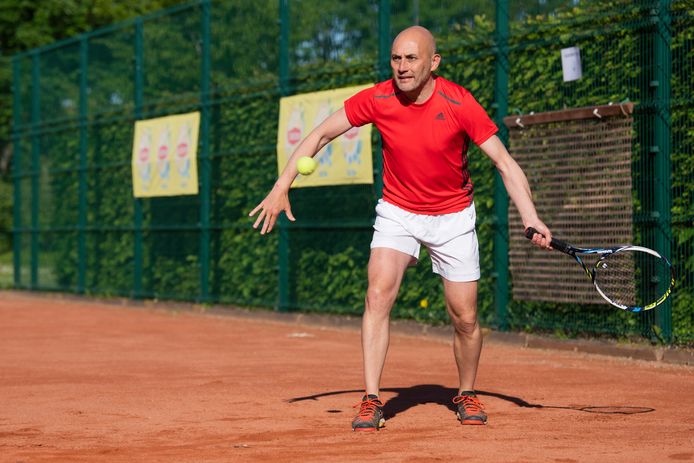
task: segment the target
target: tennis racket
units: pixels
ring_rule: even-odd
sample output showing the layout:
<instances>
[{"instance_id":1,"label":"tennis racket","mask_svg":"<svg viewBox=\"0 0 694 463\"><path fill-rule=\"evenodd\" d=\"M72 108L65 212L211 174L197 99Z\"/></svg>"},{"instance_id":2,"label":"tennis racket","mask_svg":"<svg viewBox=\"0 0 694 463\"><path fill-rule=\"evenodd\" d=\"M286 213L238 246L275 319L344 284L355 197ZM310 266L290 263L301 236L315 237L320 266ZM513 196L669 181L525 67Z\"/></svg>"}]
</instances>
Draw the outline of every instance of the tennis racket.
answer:
<instances>
[{"instance_id":1,"label":"tennis racket","mask_svg":"<svg viewBox=\"0 0 694 463\"><path fill-rule=\"evenodd\" d=\"M553 237L551 243L552 248L573 257L581 266L591 280L601 297L614 306L627 311L638 312L653 309L667 300L673 289L675 281L673 268L667 258L648 248L629 245L606 248L578 248ZM594 265L586 264L582 258L593 255L598 260ZM525 230L526 238L531 239L538 231L531 227Z\"/></svg>"}]
</instances>

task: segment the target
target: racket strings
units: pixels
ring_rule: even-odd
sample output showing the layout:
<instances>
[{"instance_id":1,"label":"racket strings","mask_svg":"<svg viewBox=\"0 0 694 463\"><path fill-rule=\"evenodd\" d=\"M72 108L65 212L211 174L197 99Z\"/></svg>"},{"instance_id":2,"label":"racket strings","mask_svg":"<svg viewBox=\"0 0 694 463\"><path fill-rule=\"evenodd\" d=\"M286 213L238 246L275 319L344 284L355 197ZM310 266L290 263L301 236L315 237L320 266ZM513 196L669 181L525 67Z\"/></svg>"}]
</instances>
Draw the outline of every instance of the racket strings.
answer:
<instances>
[{"instance_id":1,"label":"racket strings","mask_svg":"<svg viewBox=\"0 0 694 463\"><path fill-rule=\"evenodd\" d=\"M628 306L632 306L636 305L637 299L636 294L634 253L621 252L610 255L606 258L599 261L595 268L595 285L602 291L604 295L615 303Z\"/></svg>"},{"instance_id":2,"label":"racket strings","mask_svg":"<svg viewBox=\"0 0 694 463\"><path fill-rule=\"evenodd\" d=\"M607 298L618 304L630 307L643 307L658 300L665 292L669 286L670 269L666 261L657 256L636 250L625 250L614 253L599 261L595 268L595 284Z\"/></svg>"}]
</instances>

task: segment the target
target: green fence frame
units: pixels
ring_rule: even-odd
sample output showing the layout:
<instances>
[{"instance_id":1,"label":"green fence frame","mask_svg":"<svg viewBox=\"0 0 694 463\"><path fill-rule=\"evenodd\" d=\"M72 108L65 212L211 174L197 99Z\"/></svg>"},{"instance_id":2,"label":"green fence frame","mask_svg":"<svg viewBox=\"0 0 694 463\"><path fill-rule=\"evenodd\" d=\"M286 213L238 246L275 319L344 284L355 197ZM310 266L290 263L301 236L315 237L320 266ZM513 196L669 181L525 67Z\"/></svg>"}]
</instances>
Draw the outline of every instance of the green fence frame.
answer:
<instances>
[{"instance_id":1,"label":"green fence frame","mask_svg":"<svg viewBox=\"0 0 694 463\"><path fill-rule=\"evenodd\" d=\"M13 56L14 102L13 106L14 184L14 284L16 288L36 290L65 290L83 294L100 293L88 281L89 234L100 231L90 225L88 204L90 132L89 45L91 40L124 30L132 30L133 82L133 119L152 117L154 113L145 106L145 33L148 22L190 11L198 13L200 42L199 97L192 106L201 111L199 158L198 224L180 226L174 230L196 233L198 241L197 272L197 291L194 296L179 294L173 296L205 303L223 300L211 286L211 241L228 229L211 220L215 192L212 188L215 156L210 140L215 127L213 112L221 104L213 91L212 37L213 1L198 0ZM694 29L691 13L681 13L681 3L668 0L642 0L638 14L645 25L633 29L647 49L641 55L641 68L648 73L640 90L645 96L639 104L639 116L649 133L641 133L638 141L642 162L635 169L653 168L652 193L636 221L644 225L644 242L665 255L673 256L673 222L679 227L691 228L691 215L673 217L672 154L673 138L671 88L673 76L673 10L677 10ZM42 135L68 130L71 126L78 129L78 155L74 168L78 181L77 221L72 227L47 227L41 225ZM78 47L79 79L78 115L72 120L45 121L42 112L42 58L75 43ZM509 114L511 63L515 53L525 45L509 45L513 35L509 0L494 0L494 29L485 40L492 44L490 51L481 51L479 56L493 56L494 68L492 111L503 141L508 140L502 119ZM493 231L493 314L491 324L501 330L524 328L512 324L509 317L508 230L508 197L497 173L494 178L492 227ZM273 305L282 312L303 307L296 302L293 266L300 253L292 250L292 241L302 230L319 231L324 228L369 231L369 220L324 224L305 221L300 225L291 224L284 218L280 218L277 247L277 299ZM74 233L76 237L77 276L73 284L56 288L42 284L40 275L42 251L41 242L45 233ZM111 231L132 234L132 285L126 296L137 298L153 297L145 283L147 268L144 242L146 233L164 230L146 224L146 203L133 197L131 226L106 228ZM292 72L292 1L278 0L278 43L277 82L274 90L266 90L276 98L301 91ZM390 45L397 7L388 0L373 0L368 4L376 9L377 37L373 46L377 51L372 72L373 78L384 79L389 76ZM670 301L648 317L659 340L668 343L673 342L673 309ZM382 188L380 150L376 148L374 154L374 196L378 197ZM682 264L684 287L680 291L691 294L692 270ZM679 57L678 70L687 67L687 58ZM31 66L29 84L24 83L27 63ZM161 113L181 110L175 104L167 109L157 109ZM30 121L25 118L27 96L30 101ZM419 18L421 10L415 1L414 17ZM30 196L30 206L26 207L25 195ZM684 249L682 259L691 258ZM652 331L642 335L653 339Z\"/></svg>"}]
</instances>

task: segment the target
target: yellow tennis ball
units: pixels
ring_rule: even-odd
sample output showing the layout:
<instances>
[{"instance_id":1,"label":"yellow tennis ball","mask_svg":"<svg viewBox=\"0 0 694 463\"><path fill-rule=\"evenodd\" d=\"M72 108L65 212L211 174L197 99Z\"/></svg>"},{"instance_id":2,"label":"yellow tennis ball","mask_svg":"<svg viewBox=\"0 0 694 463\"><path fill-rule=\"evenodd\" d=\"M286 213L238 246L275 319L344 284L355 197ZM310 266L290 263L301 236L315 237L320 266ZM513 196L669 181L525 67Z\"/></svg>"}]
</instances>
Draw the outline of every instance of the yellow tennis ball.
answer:
<instances>
[{"instance_id":1,"label":"yellow tennis ball","mask_svg":"<svg viewBox=\"0 0 694 463\"><path fill-rule=\"evenodd\" d=\"M314 172L317 166L316 162L313 158L306 156L302 156L297 161L297 168L299 173L303 175L309 175Z\"/></svg>"}]
</instances>

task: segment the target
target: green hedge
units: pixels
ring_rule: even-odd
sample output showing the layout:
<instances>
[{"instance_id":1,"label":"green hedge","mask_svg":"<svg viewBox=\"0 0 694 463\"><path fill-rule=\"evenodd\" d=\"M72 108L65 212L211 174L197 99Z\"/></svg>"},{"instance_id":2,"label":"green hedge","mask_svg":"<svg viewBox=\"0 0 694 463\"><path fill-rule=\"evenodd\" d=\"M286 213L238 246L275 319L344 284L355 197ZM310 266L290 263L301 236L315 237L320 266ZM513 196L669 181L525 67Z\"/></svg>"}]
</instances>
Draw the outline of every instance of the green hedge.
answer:
<instances>
[{"instance_id":1,"label":"green hedge","mask_svg":"<svg viewBox=\"0 0 694 463\"><path fill-rule=\"evenodd\" d=\"M90 104L86 176L86 232L79 234L79 125L68 123L60 130L51 125L41 137L40 226L53 230L42 234L39 288L78 290L80 238L85 250L85 292L97 294L200 300L200 197L132 200L129 180L135 86L131 75L134 26L99 36L90 50L90 94L98 104ZM209 277L209 300L269 308L278 305L279 230L265 237L252 230L248 213L273 185L277 174L275 151L279 94L277 1L236 4L213 3L211 14L211 74L209 154L210 184ZM552 15L523 17L511 23L509 111L523 113L630 100L647 109L647 39L650 23L645 11L625 1L595 2ZM359 315L363 309L371 226L377 194L372 185L292 190L293 211L299 220L286 228L289 248L290 305L293 309ZM361 15L335 4L334 16L319 14L321 5L305 5L292 11L291 92L300 93L377 81L376 11ZM692 216L694 117L690 111L693 20L684 2L674 2L672 122L673 126L673 257L678 269L678 290L673 300L673 330L677 344L693 343L692 278L694 271ZM145 22L143 118L189 111L200 107L201 6L197 5ZM468 88L492 113L495 60L493 20L479 16L438 24L438 45L443 58L440 74ZM638 316L600 308L513 302L508 312L513 329L554 332L568 337L586 333L659 339L650 314ZM479 287L479 312L484 325L494 325L493 210L493 165L474 147L469 154L477 210L482 276ZM440 280L432 275L428 257L423 252L418 267L408 270L392 315L437 324L448 322ZM75 95L75 56L48 52L44 72L42 88L52 88L53 116L70 121L77 117L77 107L60 101L61 93ZM566 84L561 79L560 47L580 45L584 66L584 79ZM20 180L24 226L31 222L30 176ZM133 272L139 232L141 236L142 289L136 292ZM637 154L647 140L638 132L634 166L637 184L648 175ZM350 31L341 47L319 33L335 29ZM30 170L31 145L23 142L20 173ZM29 233L21 236L22 262L28 262ZM647 113L637 108L636 129L643 131ZM136 210L141 209L142 231L135 229ZM635 214L640 214L642 196L635 204ZM20 286L29 286L26 270Z\"/></svg>"}]
</instances>

